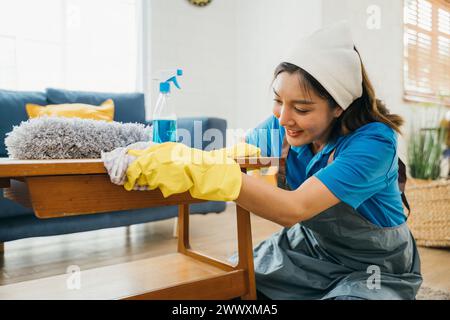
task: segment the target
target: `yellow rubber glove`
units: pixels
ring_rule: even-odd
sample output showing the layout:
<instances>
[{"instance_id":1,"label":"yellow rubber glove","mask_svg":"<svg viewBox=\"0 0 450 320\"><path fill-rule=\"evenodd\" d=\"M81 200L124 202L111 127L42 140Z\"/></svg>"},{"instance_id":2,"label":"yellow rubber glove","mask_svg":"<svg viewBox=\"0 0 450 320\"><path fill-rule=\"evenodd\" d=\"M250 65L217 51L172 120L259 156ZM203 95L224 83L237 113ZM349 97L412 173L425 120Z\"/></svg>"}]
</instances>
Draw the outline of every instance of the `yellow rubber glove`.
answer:
<instances>
[{"instance_id":1,"label":"yellow rubber glove","mask_svg":"<svg viewBox=\"0 0 450 320\"><path fill-rule=\"evenodd\" d=\"M261 154L261 149L253 145L245 143L239 143L235 145L228 148L225 148L211 151L211 152L224 153L228 157L234 158L247 157L259 157Z\"/></svg>"},{"instance_id":2,"label":"yellow rubber glove","mask_svg":"<svg viewBox=\"0 0 450 320\"><path fill-rule=\"evenodd\" d=\"M127 180L124 186L126 190L131 191L135 184L148 186L151 190L159 188L165 198L173 194L189 191L192 197L205 200L226 201L235 200L239 194L242 181L240 166L232 158L237 157L260 156L260 148L244 144L218 150L207 151L191 148L179 143L169 142L152 146L144 150L131 150L127 153L139 157L127 168Z\"/></svg>"}]
</instances>

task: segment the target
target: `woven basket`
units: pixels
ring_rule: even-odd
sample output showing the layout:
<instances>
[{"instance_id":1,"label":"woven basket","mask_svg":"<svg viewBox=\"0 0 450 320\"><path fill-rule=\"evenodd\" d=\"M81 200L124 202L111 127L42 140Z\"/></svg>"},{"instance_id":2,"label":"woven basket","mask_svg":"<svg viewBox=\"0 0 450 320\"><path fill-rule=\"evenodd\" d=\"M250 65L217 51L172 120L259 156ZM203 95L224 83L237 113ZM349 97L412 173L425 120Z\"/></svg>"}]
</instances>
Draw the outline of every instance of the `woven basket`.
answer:
<instances>
[{"instance_id":1,"label":"woven basket","mask_svg":"<svg viewBox=\"0 0 450 320\"><path fill-rule=\"evenodd\" d=\"M418 245L432 247L450 247L450 180L444 180L432 181L409 178L406 187L405 193L411 208L411 213L408 220L408 224L415 238Z\"/></svg>"}]
</instances>

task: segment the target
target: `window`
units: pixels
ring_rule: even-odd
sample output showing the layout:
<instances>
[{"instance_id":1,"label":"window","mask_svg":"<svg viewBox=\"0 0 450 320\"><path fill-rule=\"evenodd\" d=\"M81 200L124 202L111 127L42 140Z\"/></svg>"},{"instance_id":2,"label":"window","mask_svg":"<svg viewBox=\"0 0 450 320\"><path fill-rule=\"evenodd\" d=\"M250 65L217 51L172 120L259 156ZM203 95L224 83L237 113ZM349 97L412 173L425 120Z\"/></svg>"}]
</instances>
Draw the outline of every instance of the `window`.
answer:
<instances>
[{"instance_id":1,"label":"window","mask_svg":"<svg viewBox=\"0 0 450 320\"><path fill-rule=\"evenodd\" d=\"M404 95L405 99L413 101L438 103L450 105L450 0L404 0Z\"/></svg>"},{"instance_id":2,"label":"window","mask_svg":"<svg viewBox=\"0 0 450 320\"><path fill-rule=\"evenodd\" d=\"M56 87L77 90L110 91L133 91L137 89L138 51L138 27L137 0L0 0L0 88L16 90L41 90L47 87Z\"/></svg>"}]
</instances>

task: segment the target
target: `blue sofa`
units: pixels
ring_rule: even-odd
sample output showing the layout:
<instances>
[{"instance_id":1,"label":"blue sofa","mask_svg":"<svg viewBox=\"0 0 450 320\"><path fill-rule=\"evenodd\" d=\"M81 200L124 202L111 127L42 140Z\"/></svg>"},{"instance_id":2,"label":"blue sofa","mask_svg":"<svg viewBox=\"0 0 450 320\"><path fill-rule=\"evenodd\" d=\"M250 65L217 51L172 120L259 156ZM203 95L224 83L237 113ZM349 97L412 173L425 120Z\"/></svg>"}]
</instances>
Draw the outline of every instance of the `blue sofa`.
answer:
<instances>
[{"instance_id":1,"label":"blue sofa","mask_svg":"<svg viewBox=\"0 0 450 320\"><path fill-rule=\"evenodd\" d=\"M123 211L117 211L94 215L87 215L50 219L38 219L32 210L3 197L3 189L0 189L0 243L30 237L58 235L107 228L125 226L176 217L178 212L177 206L169 206ZM7 157L7 152L4 143L5 134L11 131L13 127L28 119L25 109L25 103L33 103L41 105L67 103L86 103L97 105L111 97L115 103L115 121L126 122L135 122L149 124L145 120L145 106L144 95L140 93L103 93L62 90L49 88L44 92L33 92L0 90L0 157ZM198 118L184 118L178 119L178 127L189 130L193 140L194 134L194 121L200 121L202 132L213 128L221 131L224 138L223 144L226 145L225 134L227 125L226 120L217 118L200 117ZM193 214L205 214L211 212L224 212L227 203L210 201L191 205L189 210ZM201 147L193 145L193 141L182 141L190 147ZM206 147L209 142L202 139L202 149ZM196 128L200 127L197 123Z\"/></svg>"}]
</instances>

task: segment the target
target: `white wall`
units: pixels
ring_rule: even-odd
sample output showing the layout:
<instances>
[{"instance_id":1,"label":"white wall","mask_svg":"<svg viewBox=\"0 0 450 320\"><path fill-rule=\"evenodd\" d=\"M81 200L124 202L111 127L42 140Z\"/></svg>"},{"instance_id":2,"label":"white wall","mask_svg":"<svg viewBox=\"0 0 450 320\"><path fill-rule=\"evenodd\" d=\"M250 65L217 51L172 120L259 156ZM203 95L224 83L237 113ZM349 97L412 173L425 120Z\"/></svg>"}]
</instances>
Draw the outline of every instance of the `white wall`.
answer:
<instances>
[{"instance_id":1,"label":"white wall","mask_svg":"<svg viewBox=\"0 0 450 320\"><path fill-rule=\"evenodd\" d=\"M179 78L182 91L173 90L172 101L175 105L178 117L191 116L212 116L225 118L229 121L228 126L232 125L235 117L236 39L236 0L215 0L208 6L199 8L190 4L185 0L143 0L149 2L150 17L148 34L150 47L147 58L150 62L147 68L154 70L178 67L183 69L185 75ZM156 102L158 82L151 81L152 75L148 74L147 81L151 87L150 105L152 112Z\"/></svg>"},{"instance_id":2,"label":"white wall","mask_svg":"<svg viewBox=\"0 0 450 320\"><path fill-rule=\"evenodd\" d=\"M321 1L295 0L278 0L274 1L266 0L239 0L236 8L237 24L237 33L236 37L237 43L236 64L237 68L236 91L236 128L248 129L253 127L272 114L272 104L271 83L275 67L280 63L283 54L297 39L310 33L321 26Z\"/></svg>"},{"instance_id":3,"label":"white wall","mask_svg":"<svg viewBox=\"0 0 450 320\"><path fill-rule=\"evenodd\" d=\"M321 1L295 0L214 0L208 6L200 8L194 7L184 0L149 0L148 44L150 48L147 57L149 70L154 70L171 67L182 67L186 75L180 78L183 90L174 93L172 102L176 104L178 116L215 116L227 119L229 128L251 128L271 114L271 96L269 90L273 72L284 50L296 39L317 29L321 23ZM151 86L150 106L152 110L155 103L157 82L151 80L150 72L146 80Z\"/></svg>"}]
</instances>

